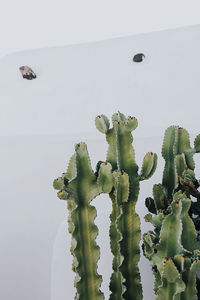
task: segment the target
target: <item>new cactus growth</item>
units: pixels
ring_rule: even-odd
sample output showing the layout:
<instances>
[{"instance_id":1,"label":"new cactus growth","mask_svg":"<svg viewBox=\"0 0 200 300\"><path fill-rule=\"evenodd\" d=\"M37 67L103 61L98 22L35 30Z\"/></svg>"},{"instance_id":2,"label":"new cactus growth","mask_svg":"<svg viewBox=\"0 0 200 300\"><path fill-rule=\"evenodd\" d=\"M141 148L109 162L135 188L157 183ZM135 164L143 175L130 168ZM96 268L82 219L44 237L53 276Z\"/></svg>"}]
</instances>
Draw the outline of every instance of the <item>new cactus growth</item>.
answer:
<instances>
[{"instance_id":1,"label":"new cactus growth","mask_svg":"<svg viewBox=\"0 0 200 300\"><path fill-rule=\"evenodd\" d=\"M96 238L98 233L98 229L94 222L96 215L96 209L91 204L92 200L101 193L108 193L111 191L113 184L111 169L111 165L108 163L101 163L97 176L92 171L86 145L85 143L76 144L75 152L70 161L68 169L62 176L54 181L54 188L59 190L58 195L59 198L68 201L68 207L70 211L69 220L69 230L72 234L72 245L71 250L74 257L73 269L75 270L76 274L75 285L77 290L76 299L87 300L97 300L104 299L104 296L100 289L102 278L101 276L97 274L97 262L100 255L99 248L96 243Z\"/></svg>"},{"instance_id":2,"label":"new cactus growth","mask_svg":"<svg viewBox=\"0 0 200 300\"><path fill-rule=\"evenodd\" d=\"M130 117L126 118L123 114L117 113L112 116L113 127L110 128L109 119L104 115L98 116L95 121L97 129L106 135L106 139L109 146L106 159L112 166L114 182L114 189L110 192L110 197L112 201L112 212L110 216L111 224L110 228L111 250L113 254L113 273L111 277L110 288L111 291L110 300L119 300L123 299L132 300L142 300L142 289L138 264L140 253L139 243L141 237L140 220L135 210L135 206L138 198L139 190L139 182L146 179L150 178L153 174L156 168L157 162L157 155L150 152L145 155L142 167L140 174L138 171L138 166L135 161L134 149L132 145L133 139L131 132L137 127L137 119Z\"/></svg>"},{"instance_id":3,"label":"new cactus growth","mask_svg":"<svg viewBox=\"0 0 200 300\"><path fill-rule=\"evenodd\" d=\"M147 232L143 237L143 245L144 255L152 262L152 268L155 278L154 290L157 296L157 300L197 300L197 271L200 267L200 243L197 232L198 226L197 218L193 214L199 215L200 199L198 190L199 184L195 177L194 171L195 165L193 157L195 153L200 152L200 135L197 136L194 143L194 148L191 148L188 132L184 129L177 126L171 126L166 130L162 150L162 155L165 161L162 184L156 184L153 188L153 194L154 198L146 198L146 205L150 212L145 218L147 222L151 222L154 227L154 231ZM193 202L191 196L196 197L197 201Z\"/></svg>"}]
</instances>

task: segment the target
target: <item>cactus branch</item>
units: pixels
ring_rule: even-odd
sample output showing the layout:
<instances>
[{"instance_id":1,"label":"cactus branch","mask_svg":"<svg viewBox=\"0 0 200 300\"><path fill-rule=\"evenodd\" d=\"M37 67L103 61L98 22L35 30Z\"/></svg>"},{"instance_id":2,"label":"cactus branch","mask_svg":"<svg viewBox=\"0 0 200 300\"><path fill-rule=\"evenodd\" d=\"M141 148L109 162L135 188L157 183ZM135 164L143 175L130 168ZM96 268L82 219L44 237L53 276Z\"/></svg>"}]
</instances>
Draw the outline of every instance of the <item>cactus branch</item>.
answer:
<instances>
[{"instance_id":1,"label":"cactus branch","mask_svg":"<svg viewBox=\"0 0 200 300\"><path fill-rule=\"evenodd\" d=\"M69 230L72 234L72 244L71 251L74 257L73 268L76 272L75 285L77 290L76 299L86 300L99 300L104 299L103 293L100 291L100 287L102 280L102 276L98 275L97 270L97 261L99 260L100 252L99 248L96 243L96 238L98 233L98 229L94 222L96 215L96 209L89 203L98 195L104 192L108 193L111 191L113 184L111 169L111 165L108 163L102 163L100 166L97 178L91 168L90 162L85 142L76 145L75 150L75 154L71 158L67 172L62 177L54 181L54 187L60 190L58 193L58 197L65 200L68 200L68 207L70 211L69 220Z\"/></svg>"},{"instance_id":2,"label":"cactus branch","mask_svg":"<svg viewBox=\"0 0 200 300\"><path fill-rule=\"evenodd\" d=\"M103 131L100 124L104 123L105 115L96 118L96 123L97 129L106 134L106 139L108 143L107 161L111 164L114 171L114 189L110 194L112 205L110 236L111 240L111 250L114 256L113 263L113 273L111 277L111 292L110 299L114 300L125 299L142 300L142 289L138 263L140 256L139 242L141 237L140 225L140 221L139 217L135 211L135 205L137 201L139 192L139 181L150 178L153 174L156 168L157 162L157 155L151 152L147 153L144 159L140 176L138 173L138 167L135 161L135 153L132 145L133 139L131 132L136 129L138 123L136 118L130 117L126 118L122 113L118 112L112 116L113 127ZM117 284L119 285L120 283L124 285L118 294ZM112 232L116 232L116 238L114 241Z\"/></svg>"}]
</instances>

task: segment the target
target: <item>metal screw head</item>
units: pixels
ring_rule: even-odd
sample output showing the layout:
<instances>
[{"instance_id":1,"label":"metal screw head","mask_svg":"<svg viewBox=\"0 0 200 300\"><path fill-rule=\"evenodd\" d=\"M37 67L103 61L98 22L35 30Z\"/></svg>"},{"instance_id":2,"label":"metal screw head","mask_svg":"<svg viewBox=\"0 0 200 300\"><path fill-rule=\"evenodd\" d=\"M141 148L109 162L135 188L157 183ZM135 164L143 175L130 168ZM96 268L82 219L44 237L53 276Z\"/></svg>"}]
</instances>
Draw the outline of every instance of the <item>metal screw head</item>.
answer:
<instances>
[{"instance_id":1,"label":"metal screw head","mask_svg":"<svg viewBox=\"0 0 200 300\"><path fill-rule=\"evenodd\" d=\"M143 53L138 53L134 55L133 60L133 61L139 63L137 62L142 62L144 60L145 56Z\"/></svg>"}]
</instances>

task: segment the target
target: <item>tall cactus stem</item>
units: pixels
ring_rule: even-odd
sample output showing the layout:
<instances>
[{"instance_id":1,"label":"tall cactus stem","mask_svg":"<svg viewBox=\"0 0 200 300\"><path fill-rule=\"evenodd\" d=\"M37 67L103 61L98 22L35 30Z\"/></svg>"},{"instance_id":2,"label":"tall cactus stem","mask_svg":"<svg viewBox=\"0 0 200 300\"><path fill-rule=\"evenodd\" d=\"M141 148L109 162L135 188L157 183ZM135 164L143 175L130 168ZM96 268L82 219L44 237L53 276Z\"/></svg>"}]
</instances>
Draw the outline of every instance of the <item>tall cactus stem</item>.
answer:
<instances>
[{"instance_id":1,"label":"tall cactus stem","mask_svg":"<svg viewBox=\"0 0 200 300\"><path fill-rule=\"evenodd\" d=\"M70 161L67 172L60 178L59 178L54 181L54 188L59 189L58 195L59 199L68 200L68 207L70 211L69 216L69 230L72 234L72 244L71 251L74 257L73 268L76 273L75 284L77 291L75 299L88 300L103 300L105 295L100 291L100 287L102 280L102 276L97 273L97 265L100 255L100 251L99 247L96 243L96 238L98 234L98 229L93 220L96 218L96 209L91 204L92 200L102 192L110 193L113 185L112 172L112 166L108 163L101 163L97 176L92 171L86 145L85 143L78 143L75 148L75 154Z\"/></svg>"},{"instance_id":2,"label":"tall cactus stem","mask_svg":"<svg viewBox=\"0 0 200 300\"><path fill-rule=\"evenodd\" d=\"M113 205L113 210L111 214L111 227L110 231L111 243L111 250L114 256L113 261L113 273L111 277L111 292L110 299L115 300L127 299L138 300L142 300L142 288L140 274L138 266L140 255L139 241L141 237L140 222L139 216L135 213L135 205L137 201L139 192L139 181L150 178L153 174L156 168L157 162L157 156L150 151L144 158L142 170L140 176L138 173L138 167L135 161L135 153L132 145L133 139L131 132L137 127L138 123L136 118L130 117L126 118L122 113L118 112L112 116L113 128L107 126L105 131L102 126L108 118L103 115L96 118L96 127L102 132L106 134L106 139L108 143L107 161L111 164L114 171L114 189L110 194ZM120 294L117 294L117 285L123 283L124 287L120 289ZM113 243L113 231L118 233L118 237ZM116 264L117 258L120 263ZM125 292L121 295L122 290ZM121 273L121 276L117 276Z\"/></svg>"}]
</instances>

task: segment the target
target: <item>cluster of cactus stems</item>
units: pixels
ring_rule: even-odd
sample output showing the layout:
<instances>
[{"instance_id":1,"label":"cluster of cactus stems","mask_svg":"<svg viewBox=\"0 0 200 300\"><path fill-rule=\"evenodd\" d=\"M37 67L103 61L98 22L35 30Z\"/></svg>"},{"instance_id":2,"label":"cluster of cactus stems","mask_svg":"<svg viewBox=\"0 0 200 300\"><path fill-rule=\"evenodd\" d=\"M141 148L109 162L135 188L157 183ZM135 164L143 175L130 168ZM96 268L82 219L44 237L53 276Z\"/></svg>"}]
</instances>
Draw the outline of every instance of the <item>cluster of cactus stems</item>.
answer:
<instances>
[{"instance_id":1,"label":"cluster of cactus stems","mask_svg":"<svg viewBox=\"0 0 200 300\"><path fill-rule=\"evenodd\" d=\"M85 143L76 144L75 153L71 159L66 173L54 181L54 188L58 190L58 198L68 201L69 216L68 220L69 226L69 231L72 235L72 241L71 252L74 258L73 263L73 269L76 273L75 286L77 291L76 295L76 299L87 300L95 300L104 299L104 296L100 289L102 278L97 272L97 264L100 254L100 250L96 243L96 238L98 233L98 229L94 222L96 215L96 209L91 205L91 201L96 197L102 193L108 193L112 201L112 212L110 216L111 223L110 228L110 244L113 255L113 271L110 282L110 299L114 300L127 299L139 300L142 299L142 288L138 266L140 255L139 243L141 238L140 221L139 217L135 211L135 206L138 198L139 190L139 182L151 177L156 169L157 159L157 155L150 152L145 155L140 175L139 175L132 144L133 140L131 132L137 127L137 118L127 117L118 112L112 116L113 127L111 129L108 118L104 115L98 116L95 121L96 126L98 130L105 134L109 146L105 163L101 161L97 162L96 172L93 172Z\"/></svg>"},{"instance_id":2,"label":"cluster of cactus stems","mask_svg":"<svg viewBox=\"0 0 200 300\"><path fill-rule=\"evenodd\" d=\"M199 236L200 194L198 190L199 185L194 172L195 165L193 156L200 151L200 135L197 136L194 142L194 149L190 145L189 133L184 129L177 126L171 126L166 130L162 148L162 155L165 160L165 165L163 175L162 184L155 184L153 187L153 198L150 197L146 199L146 205L150 213L145 216L146 221L153 225L154 230L148 232L143 235L143 247L144 255L152 262L152 269L155 276L154 290L156 295L156 300L195 300L199 299L199 294L197 280L197 272L200 267L200 241Z\"/></svg>"},{"instance_id":3,"label":"cluster of cactus stems","mask_svg":"<svg viewBox=\"0 0 200 300\"><path fill-rule=\"evenodd\" d=\"M69 213L68 222L68 229L72 236L71 252L73 256L73 270L76 274L74 284L76 288L76 294L75 299L86 300L100 300L105 298L100 289L102 280L102 276L97 273L97 264L100 257L100 249L96 242L96 238L98 234L98 229L94 222L97 213L95 207L91 205L92 200L102 193L108 194L112 202L112 211L110 215L110 247L113 255L112 272L110 280L110 300L143 300L142 286L138 264L140 257L140 249L139 245L141 238L140 219L135 210L140 188L140 182L150 178L155 171L157 164L157 155L149 151L145 156L139 173L135 160L132 132L138 125L136 118L131 117L127 118L119 112L112 116L113 127L110 128L109 119L104 115L97 116L95 123L98 130L105 134L108 145L108 150L106 159L97 163L95 172L92 170L86 144L81 142L75 146L75 153L71 158L66 172L60 177L54 180L53 187L58 190L58 197L67 201ZM153 198L147 198L145 203L150 213L146 215L145 220L153 225L154 229L143 235L143 250L145 257L151 261L153 273L155 277L154 289L157 300L196 300L198 291L197 271L200 267L200 241L199 237L200 225L200 193L198 189L199 185L194 172L195 165L193 155L200 151L200 134L196 137L193 148L191 148L188 131L177 126L171 126L166 130L162 150L162 155L165 161L162 184L155 184L153 188Z\"/></svg>"}]
</instances>

